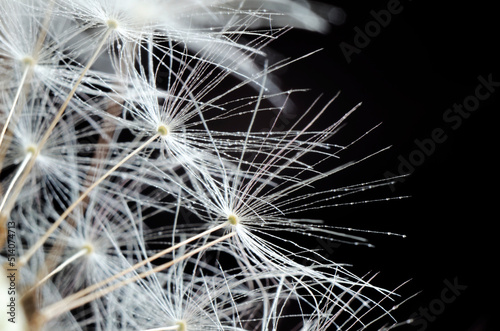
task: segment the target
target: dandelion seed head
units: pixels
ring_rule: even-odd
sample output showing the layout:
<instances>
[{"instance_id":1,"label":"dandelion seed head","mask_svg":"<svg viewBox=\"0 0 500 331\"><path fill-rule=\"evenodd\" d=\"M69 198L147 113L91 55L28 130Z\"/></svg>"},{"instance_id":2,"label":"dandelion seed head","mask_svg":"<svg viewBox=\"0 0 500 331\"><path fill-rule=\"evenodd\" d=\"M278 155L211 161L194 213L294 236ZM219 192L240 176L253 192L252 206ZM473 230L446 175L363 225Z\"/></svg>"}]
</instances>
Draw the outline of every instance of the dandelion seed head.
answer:
<instances>
[{"instance_id":1,"label":"dandelion seed head","mask_svg":"<svg viewBox=\"0 0 500 331\"><path fill-rule=\"evenodd\" d=\"M41 329L78 330L92 326L96 329L211 330L277 329L286 303L298 302L304 330L322 330L335 323L339 313L349 314L343 328L380 304L360 291L373 289L387 298L394 293L376 287L307 247L308 243L294 240L296 234L330 241L332 235L365 242L357 236L340 234L314 219L292 219L292 215L335 205L332 200L381 186L383 181L312 192L313 184L358 162L350 162L323 173L314 166L336 157L344 147L327 142L347 116L319 132L310 130L331 102L311 121L304 115L282 132L278 118L293 119L299 113L288 107L291 91L281 91L274 81L273 73L296 60L273 61L265 46L293 26L321 32L344 17L310 1L158 0L0 0L0 88L3 92L2 113L14 115L3 145L2 166L7 172L0 184L15 193L6 194L9 216L19 228L18 250L29 253L18 258L24 269L22 296L35 288L41 294L29 315L40 312ZM158 216L163 221L176 209L172 234L162 232L150 218ZM278 110L278 114L270 132L258 131L259 117ZM249 116L253 116L246 130L234 132L224 121ZM207 224L195 225L180 212L186 209L208 224L219 223L206 231ZM255 56L266 56L265 66L253 61ZM247 95L247 86L259 89L259 95ZM217 254L217 265L212 265L212 254ZM146 239L155 239L154 245L146 245ZM314 153L312 165L305 157ZM219 230L231 232L217 238Z\"/></svg>"}]
</instances>

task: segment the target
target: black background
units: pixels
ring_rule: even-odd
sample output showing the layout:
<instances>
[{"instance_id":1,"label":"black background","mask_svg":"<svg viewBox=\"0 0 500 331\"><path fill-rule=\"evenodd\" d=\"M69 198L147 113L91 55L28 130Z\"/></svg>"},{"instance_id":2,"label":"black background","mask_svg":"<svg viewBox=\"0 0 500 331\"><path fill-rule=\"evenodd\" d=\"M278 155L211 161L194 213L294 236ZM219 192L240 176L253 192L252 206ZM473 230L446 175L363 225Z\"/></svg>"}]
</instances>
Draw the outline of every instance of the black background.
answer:
<instances>
[{"instance_id":1,"label":"black background","mask_svg":"<svg viewBox=\"0 0 500 331\"><path fill-rule=\"evenodd\" d=\"M402 327L401 330L454 330L475 331L498 330L498 289L495 266L498 261L496 200L497 194L497 116L500 87L454 130L443 118L444 113L455 104L461 104L467 96L474 95L479 75L500 83L498 39L499 22L494 2L481 1L469 2L400 0L401 12L392 16L389 24L381 29L358 54L352 54L349 64L340 47L343 42L355 46L355 26L364 31L367 23L374 20L369 11L386 9L389 1L339 1L330 1L345 12L347 20L341 25L332 25L331 31L324 35L294 30L270 45L284 55L295 57L322 47L322 51L279 72L283 86L293 88L311 88L311 92L294 99L299 109L306 107L322 92L326 100L341 91L340 96L325 116L335 118L359 102L364 104L348 121L348 126L338 134L340 141L379 122L384 123L374 133L354 146L346 158L368 154L391 144L391 149L331 179L326 185L333 186L382 178L388 171L398 175L402 158L407 160L418 148L414 141L429 139L434 129L444 130L446 141L435 144L435 149L392 191L388 188L368 197L410 196L406 199L326 209L323 217L329 224L378 231L388 231L406 234L406 238L372 234L366 235L375 248L342 245L336 248L331 258L336 261L352 263L356 273L380 272L374 283L391 288L411 279L399 292L403 298L421 292L394 312L397 319L403 320L424 309L429 309L434 316L424 324ZM451 302L441 305L441 293L445 287L445 279L467 287Z\"/></svg>"}]
</instances>

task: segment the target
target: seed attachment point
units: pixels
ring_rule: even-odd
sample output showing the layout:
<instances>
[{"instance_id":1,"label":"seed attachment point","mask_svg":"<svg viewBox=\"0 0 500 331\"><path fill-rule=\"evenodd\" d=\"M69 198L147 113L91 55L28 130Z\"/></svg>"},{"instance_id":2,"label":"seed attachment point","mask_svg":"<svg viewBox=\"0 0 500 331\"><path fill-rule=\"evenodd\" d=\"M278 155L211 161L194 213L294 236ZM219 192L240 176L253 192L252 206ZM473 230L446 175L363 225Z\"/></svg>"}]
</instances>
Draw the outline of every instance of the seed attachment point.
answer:
<instances>
[{"instance_id":1,"label":"seed attachment point","mask_svg":"<svg viewBox=\"0 0 500 331\"><path fill-rule=\"evenodd\" d=\"M118 24L119 25L117 20L113 19L108 19L106 22L107 25L109 29L113 29L113 30L118 28Z\"/></svg>"},{"instance_id":2,"label":"seed attachment point","mask_svg":"<svg viewBox=\"0 0 500 331\"><path fill-rule=\"evenodd\" d=\"M36 62L36 60L31 56L26 56L21 59L22 64L27 67L35 66Z\"/></svg>"},{"instance_id":3,"label":"seed attachment point","mask_svg":"<svg viewBox=\"0 0 500 331\"><path fill-rule=\"evenodd\" d=\"M37 146L35 145L30 145L26 148L26 152L29 153L31 153L33 155L35 154L37 150Z\"/></svg>"},{"instance_id":4,"label":"seed attachment point","mask_svg":"<svg viewBox=\"0 0 500 331\"><path fill-rule=\"evenodd\" d=\"M176 322L177 330L178 331L187 331L187 327L186 322L181 320L182 321L178 321Z\"/></svg>"},{"instance_id":5,"label":"seed attachment point","mask_svg":"<svg viewBox=\"0 0 500 331\"><path fill-rule=\"evenodd\" d=\"M229 223L234 226L238 225L239 224L239 220L238 216L234 214L230 214L227 218Z\"/></svg>"},{"instance_id":6,"label":"seed attachment point","mask_svg":"<svg viewBox=\"0 0 500 331\"><path fill-rule=\"evenodd\" d=\"M167 126L163 124L160 124L157 128L157 133L164 137L168 135L169 131Z\"/></svg>"},{"instance_id":7,"label":"seed attachment point","mask_svg":"<svg viewBox=\"0 0 500 331\"><path fill-rule=\"evenodd\" d=\"M87 243L85 244L81 247L82 252L83 251L85 251L85 255L90 255L94 252L94 248L92 244L88 243Z\"/></svg>"}]
</instances>

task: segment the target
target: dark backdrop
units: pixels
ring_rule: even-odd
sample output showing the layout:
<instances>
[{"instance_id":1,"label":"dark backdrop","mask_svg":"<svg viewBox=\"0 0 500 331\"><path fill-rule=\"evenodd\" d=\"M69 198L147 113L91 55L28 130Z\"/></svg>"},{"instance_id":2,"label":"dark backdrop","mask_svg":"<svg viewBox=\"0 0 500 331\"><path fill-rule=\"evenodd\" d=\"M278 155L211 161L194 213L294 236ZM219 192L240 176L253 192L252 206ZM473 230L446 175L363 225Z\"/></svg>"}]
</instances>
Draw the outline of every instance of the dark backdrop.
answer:
<instances>
[{"instance_id":1,"label":"dark backdrop","mask_svg":"<svg viewBox=\"0 0 500 331\"><path fill-rule=\"evenodd\" d=\"M498 40L499 22L494 2L416 1L339 1L330 1L346 13L344 24L333 26L329 34L321 35L300 31L292 31L271 45L283 54L298 56L322 47L320 52L279 72L283 85L290 88L307 87L312 91L295 98L297 109L308 106L319 93L324 93L324 101L341 90L341 95L325 116L335 118L359 102L364 103L337 137L347 141L351 134L359 133L379 122L384 123L374 133L353 147L346 160L370 153L385 146L392 145L390 150L331 179L325 185L333 186L382 178L390 175L410 174L395 185L359 199L395 196L410 196L405 199L326 209L323 216L328 224L380 231L390 231L405 234L407 238L372 234L366 236L376 248L341 245L332 250L332 260L352 263L357 274L369 271L380 272L375 283L391 288L411 279L400 291L403 297L422 291L394 313L401 320L418 314L423 320L403 330L453 330L474 331L499 330L495 265L498 261L496 200L497 196L497 113L499 109L500 81Z\"/></svg>"}]
</instances>

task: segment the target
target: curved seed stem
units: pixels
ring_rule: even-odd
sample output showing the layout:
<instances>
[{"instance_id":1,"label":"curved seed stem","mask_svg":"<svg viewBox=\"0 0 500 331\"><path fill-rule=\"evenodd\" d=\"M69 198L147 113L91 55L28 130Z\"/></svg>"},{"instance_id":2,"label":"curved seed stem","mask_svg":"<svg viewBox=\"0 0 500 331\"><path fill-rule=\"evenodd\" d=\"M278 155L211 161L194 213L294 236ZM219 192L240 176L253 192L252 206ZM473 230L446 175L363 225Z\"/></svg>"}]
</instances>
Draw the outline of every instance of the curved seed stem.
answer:
<instances>
[{"instance_id":1,"label":"curved seed stem","mask_svg":"<svg viewBox=\"0 0 500 331\"><path fill-rule=\"evenodd\" d=\"M30 151L29 150L22 162L18 168L16 173L12 179L10 183L8 188L4 194L2 201L0 205L0 211L2 211L4 206L8 199L8 198L18 179L25 169L28 163L32 158L34 154Z\"/></svg>"},{"instance_id":2,"label":"curved seed stem","mask_svg":"<svg viewBox=\"0 0 500 331\"><path fill-rule=\"evenodd\" d=\"M83 79L88 71L95 61L99 55L108 38L111 34L115 28L109 27L103 37L101 41L90 59L78 78L74 85L72 89L69 93L49 127L42 138L39 143L39 148L43 147L55 127L64 113L66 109Z\"/></svg>"},{"instance_id":3,"label":"curved seed stem","mask_svg":"<svg viewBox=\"0 0 500 331\"><path fill-rule=\"evenodd\" d=\"M165 327L161 327L152 329L142 330L143 331L162 331L175 330L179 330L181 327L181 325L175 325L173 326Z\"/></svg>"},{"instance_id":4,"label":"curved seed stem","mask_svg":"<svg viewBox=\"0 0 500 331\"><path fill-rule=\"evenodd\" d=\"M51 226L41 238L33 245L30 248L18 261L18 267L20 268L25 265L32 256L36 251L36 250L42 246L49 237L59 226L74 209L89 195L92 190L96 187L103 181L112 174L122 165L135 155L148 146L148 145L159 137L159 134L156 134L149 139L140 146L135 150L129 154L116 164L110 169L101 177L97 180L84 191L77 200L74 201L60 216Z\"/></svg>"},{"instance_id":5,"label":"curved seed stem","mask_svg":"<svg viewBox=\"0 0 500 331\"><path fill-rule=\"evenodd\" d=\"M23 88L30 69L31 67L30 65L26 65L15 96L10 110L7 118L0 134L0 145L1 147L6 132L10 123L14 113L15 113L16 106Z\"/></svg>"},{"instance_id":6,"label":"curved seed stem","mask_svg":"<svg viewBox=\"0 0 500 331\"><path fill-rule=\"evenodd\" d=\"M124 286L166 269L173 265L199 253L206 249L215 245L220 242L224 241L236 235L236 231L231 231L231 232L212 241L168 262L124 280L98 291L89 294L73 301L66 303L64 299L59 302L47 307L40 312L46 322L47 321L53 319L61 314L79 307L95 300Z\"/></svg>"},{"instance_id":7,"label":"curved seed stem","mask_svg":"<svg viewBox=\"0 0 500 331\"><path fill-rule=\"evenodd\" d=\"M43 278L35 285L31 288L30 287L30 291L38 287L53 276L63 270L66 266L70 264L79 258L89 253L89 248L85 247L83 247L83 248L62 263L56 268L51 272Z\"/></svg>"},{"instance_id":8,"label":"curved seed stem","mask_svg":"<svg viewBox=\"0 0 500 331\"><path fill-rule=\"evenodd\" d=\"M29 163L27 164L26 168L19 181L12 195L13 197L7 205L6 211L0 208L0 213L5 217L9 214L12 207L25 182L26 181L31 170L35 164L35 161L40 151L43 147L48 139L53 130L63 115L66 109L87 72L95 61L100 53L100 52L111 33L115 29L109 26L97 48L78 78L70 92L46 131L39 142L35 152Z\"/></svg>"},{"instance_id":9,"label":"curved seed stem","mask_svg":"<svg viewBox=\"0 0 500 331\"><path fill-rule=\"evenodd\" d=\"M194 241L220 229L228 225L224 223L222 224L198 234L183 241L178 243L177 244L159 252L152 256L106 279L98 283L92 285L63 299L60 303L62 305L76 300L83 297L121 277L171 252Z\"/></svg>"}]
</instances>

